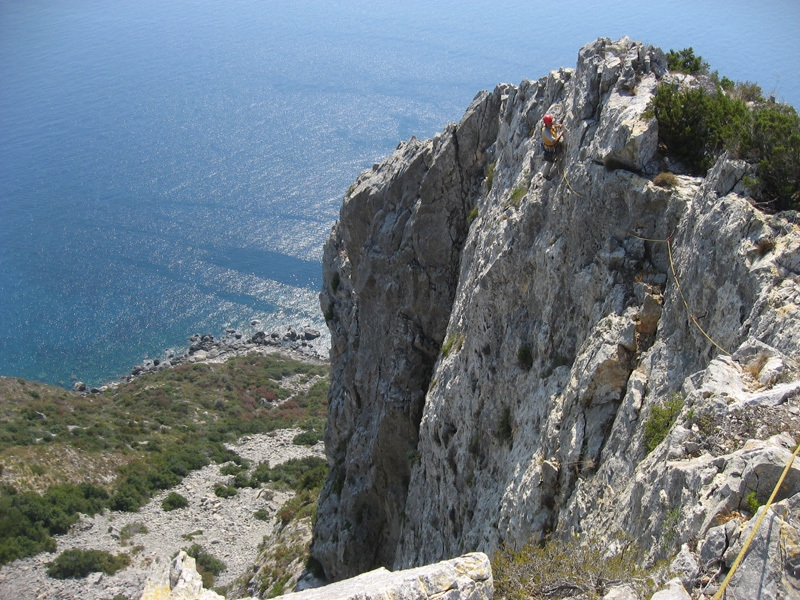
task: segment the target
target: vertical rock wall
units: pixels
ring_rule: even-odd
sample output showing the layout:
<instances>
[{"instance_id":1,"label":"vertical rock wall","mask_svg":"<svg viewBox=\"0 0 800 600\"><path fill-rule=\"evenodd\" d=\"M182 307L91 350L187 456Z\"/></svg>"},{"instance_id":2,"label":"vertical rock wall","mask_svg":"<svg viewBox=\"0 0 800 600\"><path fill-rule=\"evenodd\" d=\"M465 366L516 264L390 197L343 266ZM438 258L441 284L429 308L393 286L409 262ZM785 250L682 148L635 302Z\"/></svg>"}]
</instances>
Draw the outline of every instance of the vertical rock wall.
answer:
<instances>
[{"instance_id":1,"label":"vertical rock wall","mask_svg":"<svg viewBox=\"0 0 800 600\"><path fill-rule=\"evenodd\" d=\"M478 96L459 125L424 143L412 139L374 170L362 174L348 195L324 254L325 288L320 299L332 332L332 381L326 446L332 471L320 502L313 553L336 580L381 565L405 568L476 550L491 552L502 544L517 546L552 535L625 533L637 541L651 559L673 555L683 543L706 534L720 510L738 510L754 484L741 473L758 456L783 454L791 438L768 440L764 429L756 448L711 446L705 426L730 422L741 406L758 406L764 391L797 379L795 355L800 346L799 229L784 217L764 215L748 204L741 181L749 166L723 157L705 179L680 175L674 188L656 187L651 179L665 164L658 152L657 124L645 111L655 87L670 77L662 51L625 39L596 41L580 50L577 67ZM643 427L652 411L677 393L683 405L668 438L648 454ZM557 162L543 161L539 123L543 114L552 113L567 131ZM775 243L769 252L757 250L763 238ZM763 371L773 359L780 375ZM677 534L662 540L667 522Z\"/></svg>"},{"instance_id":2,"label":"vertical rock wall","mask_svg":"<svg viewBox=\"0 0 800 600\"><path fill-rule=\"evenodd\" d=\"M320 500L313 551L330 577L341 579L378 566L391 566L399 539L425 395L445 333L456 288L460 254L468 229L468 216L479 195L486 168L485 149L495 141L503 89L477 95L463 121L424 143L414 139L401 145L388 160L361 175L347 195L338 222L324 251L324 288L320 300L332 333L330 405L326 441L331 473Z\"/></svg>"}]
</instances>

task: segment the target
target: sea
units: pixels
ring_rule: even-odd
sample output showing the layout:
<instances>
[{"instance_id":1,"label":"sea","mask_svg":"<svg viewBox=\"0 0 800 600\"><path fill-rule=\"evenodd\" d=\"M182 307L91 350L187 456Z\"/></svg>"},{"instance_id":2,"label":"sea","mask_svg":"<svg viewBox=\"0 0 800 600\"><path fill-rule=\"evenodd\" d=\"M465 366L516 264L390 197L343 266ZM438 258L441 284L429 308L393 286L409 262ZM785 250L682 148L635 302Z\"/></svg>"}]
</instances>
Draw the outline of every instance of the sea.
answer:
<instances>
[{"instance_id":1,"label":"sea","mask_svg":"<svg viewBox=\"0 0 800 600\"><path fill-rule=\"evenodd\" d=\"M143 360L182 351L193 333L222 334L225 329L279 331L291 326L326 328L319 307L322 247L337 216L345 191L361 171L387 156L403 139L429 137L460 118L477 91L540 77L559 67L574 67L581 46L599 37L628 37L668 49L692 48L716 70L733 80L755 82L779 100L800 107L800 3L796 0L587 1L475 0L0 0L0 375L26 378L71 388L76 379L95 386L117 379Z\"/></svg>"}]
</instances>

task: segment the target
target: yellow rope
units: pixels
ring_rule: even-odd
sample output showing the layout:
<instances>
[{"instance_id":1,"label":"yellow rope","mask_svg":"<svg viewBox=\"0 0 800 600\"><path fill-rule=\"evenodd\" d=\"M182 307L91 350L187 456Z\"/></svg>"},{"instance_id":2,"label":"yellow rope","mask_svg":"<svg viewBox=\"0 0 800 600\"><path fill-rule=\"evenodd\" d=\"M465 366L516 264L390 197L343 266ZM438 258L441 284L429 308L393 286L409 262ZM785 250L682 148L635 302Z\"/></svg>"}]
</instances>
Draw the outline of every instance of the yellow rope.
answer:
<instances>
[{"instance_id":1,"label":"yellow rope","mask_svg":"<svg viewBox=\"0 0 800 600\"><path fill-rule=\"evenodd\" d=\"M693 314L682 290L681 284L676 272L671 247L672 235L666 239L655 239L645 238L629 232L627 234L635 238L645 241L657 243L665 243L667 244L670 269L677 289L688 315L690 320L708 341L724 354L730 356L731 353L726 350L721 346L703 329L698 320Z\"/></svg>"},{"instance_id":2,"label":"yellow rope","mask_svg":"<svg viewBox=\"0 0 800 600\"><path fill-rule=\"evenodd\" d=\"M562 176L565 182L571 191L578 196L582 198L587 198L587 196L581 194L576 191L572 186L566 176L566 169L562 167Z\"/></svg>"},{"instance_id":3,"label":"yellow rope","mask_svg":"<svg viewBox=\"0 0 800 600\"><path fill-rule=\"evenodd\" d=\"M800 450L800 442L786 465L781 476L772 492L768 501L764 506L763 510L741 550L727 575L716 594L713 596L712 600L720 600L722 597L731 579L742 561L744 556L758 531L763 520L783 482L795 458Z\"/></svg>"},{"instance_id":4,"label":"yellow rope","mask_svg":"<svg viewBox=\"0 0 800 600\"><path fill-rule=\"evenodd\" d=\"M687 301L684 295L678 278L676 273L671 250L671 241L667 239L668 254L670 263L670 267L680 296L692 322L703 335L718 349L723 353L727 355L731 353L723 348L713 339L709 335L700 325L696 317L692 314Z\"/></svg>"}]
</instances>

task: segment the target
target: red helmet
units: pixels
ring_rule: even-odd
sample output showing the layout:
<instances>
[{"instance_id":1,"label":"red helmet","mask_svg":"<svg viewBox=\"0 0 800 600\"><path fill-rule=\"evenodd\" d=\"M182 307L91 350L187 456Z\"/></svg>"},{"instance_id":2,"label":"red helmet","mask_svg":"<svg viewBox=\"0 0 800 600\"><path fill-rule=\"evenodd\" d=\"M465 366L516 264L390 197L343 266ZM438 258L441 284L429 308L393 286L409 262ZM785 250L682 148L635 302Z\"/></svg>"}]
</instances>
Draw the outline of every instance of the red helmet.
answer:
<instances>
[{"instance_id":1,"label":"red helmet","mask_svg":"<svg viewBox=\"0 0 800 600\"><path fill-rule=\"evenodd\" d=\"M549 114L547 114L543 117L543 121L544 125L549 127L553 122L553 116Z\"/></svg>"}]
</instances>

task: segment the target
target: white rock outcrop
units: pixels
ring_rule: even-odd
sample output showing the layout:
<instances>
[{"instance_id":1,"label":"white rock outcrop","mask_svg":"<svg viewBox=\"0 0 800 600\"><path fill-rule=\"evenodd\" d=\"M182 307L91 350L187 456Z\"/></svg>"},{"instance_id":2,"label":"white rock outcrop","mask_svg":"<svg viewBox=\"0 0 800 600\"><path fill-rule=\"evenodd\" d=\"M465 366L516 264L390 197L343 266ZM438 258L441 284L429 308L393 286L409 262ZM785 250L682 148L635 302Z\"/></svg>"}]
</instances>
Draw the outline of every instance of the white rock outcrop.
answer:
<instances>
[{"instance_id":1,"label":"white rock outcrop","mask_svg":"<svg viewBox=\"0 0 800 600\"><path fill-rule=\"evenodd\" d=\"M490 562L487 556L481 553L471 553L457 558L417 568L394 572L390 572L383 567L343 581L320 588L289 594L282 596L288 600L436 600L440 599L455 600L493 600L493 582Z\"/></svg>"},{"instance_id":2,"label":"white rock outcrop","mask_svg":"<svg viewBox=\"0 0 800 600\"><path fill-rule=\"evenodd\" d=\"M645 110L656 87L668 75L662 50L625 39L596 41L580 50L576 69L560 69L541 79L479 93L460 122L428 141L409 140L384 162L363 173L349 191L324 253L324 286L320 299L332 336L332 376L326 446L331 472L321 497L312 550L330 578L341 579L381 566L404 569L476 550L491 553L501 546L581 533L610 538L621 531L638 543L647 562L676 556L684 544L700 571L683 582L689 588L717 569L724 575L748 513L768 496L800 436L800 221L794 212L767 216L748 203L742 181L751 167L724 155L704 178L678 175L675 187L659 187L651 180L666 164L659 153L657 123ZM768 537L786 558L768 584L777 597L797 582L797 512L777 510L784 537ZM565 125L565 141L555 164L542 159L540 121L547 112ZM666 437L654 441L644 424L672 398L678 398L678 413ZM800 488L800 467L795 463L777 499L794 507Z\"/></svg>"}]
</instances>

